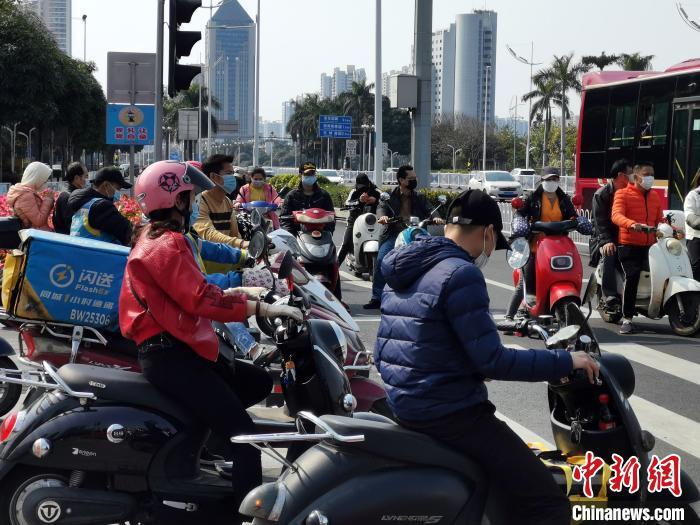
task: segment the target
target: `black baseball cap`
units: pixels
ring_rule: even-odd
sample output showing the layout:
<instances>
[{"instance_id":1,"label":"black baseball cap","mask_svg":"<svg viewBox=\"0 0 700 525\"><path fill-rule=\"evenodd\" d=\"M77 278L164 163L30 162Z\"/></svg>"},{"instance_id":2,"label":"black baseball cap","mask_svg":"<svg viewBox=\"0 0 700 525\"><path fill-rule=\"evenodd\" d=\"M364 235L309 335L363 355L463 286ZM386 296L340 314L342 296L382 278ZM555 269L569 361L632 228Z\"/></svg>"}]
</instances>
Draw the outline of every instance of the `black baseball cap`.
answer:
<instances>
[{"instance_id":1,"label":"black baseball cap","mask_svg":"<svg viewBox=\"0 0 700 525\"><path fill-rule=\"evenodd\" d=\"M128 189L132 187L132 185L124 180L121 170L115 166L107 166L109 167L104 167L97 171L94 178L91 182L94 186L106 181L118 184L123 189Z\"/></svg>"},{"instance_id":2,"label":"black baseball cap","mask_svg":"<svg viewBox=\"0 0 700 525\"><path fill-rule=\"evenodd\" d=\"M547 180L554 177L560 177L560 170L557 168L548 166L542 169L541 180Z\"/></svg>"},{"instance_id":3,"label":"black baseball cap","mask_svg":"<svg viewBox=\"0 0 700 525\"><path fill-rule=\"evenodd\" d=\"M299 168L299 173L302 174L313 171L315 172L317 169L315 163L311 162L304 162Z\"/></svg>"},{"instance_id":4,"label":"black baseball cap","mask_svg":"<svg viewBox=\"0 0 700 525\"><path fill-rule=\"evenodd\" d=\"M496 250L508 249L509 245L505 237L502 232L503 228L503 224L500 210L496 202L486 193L481 190L471 189L463 192L456 197L450 205L447 215L447 224L455 224L481 226L486 226L493 225L496 233Z\"/></svg>"}]
</instances>

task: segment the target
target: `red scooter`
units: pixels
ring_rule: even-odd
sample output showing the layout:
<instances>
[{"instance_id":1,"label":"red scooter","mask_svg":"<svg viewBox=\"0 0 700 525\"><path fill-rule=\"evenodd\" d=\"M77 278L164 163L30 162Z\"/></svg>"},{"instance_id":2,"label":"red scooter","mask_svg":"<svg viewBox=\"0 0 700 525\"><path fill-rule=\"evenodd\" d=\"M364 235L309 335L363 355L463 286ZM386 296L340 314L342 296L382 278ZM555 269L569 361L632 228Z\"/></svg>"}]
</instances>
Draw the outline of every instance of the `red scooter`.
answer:
<instances>
[{"instance_id":1,"label":"red scooter","mask_svg":"<svg viewBox=\"0 0 700 525\"><path fill-rule=\"evenodd\" d=\"M580 306L583 274L581 259L577 247L567 234L576 229L586 234L591 223L583 216L576 219L553 222L544 222L538 221L528 225L527 231L514 225L513 233L515 237L508 254L509 263L514 268L513 275L514 285L518 285L525 266L529 258L535 256L534 285L527 277L523 279L523 307L531 318L536 318L542 315L554 315L561 326L566 322L566 307L570 302ZM526 238L529 234L544 234L538 240L535 254L530 254L530 244ZM513 207L517 209L523 205L521 199L514 199Z\"/></svg>"}]
</instances>

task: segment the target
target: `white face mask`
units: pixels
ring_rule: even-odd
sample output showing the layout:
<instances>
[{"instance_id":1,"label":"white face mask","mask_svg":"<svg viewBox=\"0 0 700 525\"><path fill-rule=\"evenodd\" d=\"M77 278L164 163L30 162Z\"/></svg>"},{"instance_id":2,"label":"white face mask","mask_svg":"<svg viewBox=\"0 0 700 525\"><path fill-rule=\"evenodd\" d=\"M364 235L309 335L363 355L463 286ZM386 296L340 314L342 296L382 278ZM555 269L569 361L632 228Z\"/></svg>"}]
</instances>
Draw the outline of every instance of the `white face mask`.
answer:
<instances>
[{"instance_id":1,"label":"white face mask","mask_svg":"<svg viewBox=\"0 0 700 525\"><path fill-rule=\"evenodd\" d=\"M641 185L645 190L649 190L653 187L654 183L654 176L643 176L642 179Z\"/></svg>"},{"instance_id":2,"label":"white face mask","mask_svg":"<svg viewBox=\"0 0 700 525\"><path fill-rule=\"evenodd\" d=\"M486 231L488 231L488 227L484 233L483 247L483 251L479 256L475 258L474 263L478 268L483 269L487 265L489 261L490 255L487 254L486 249Z\"/></svg>"},{"instance_id":3,"label":"white face mask","mask_svg":"<svg viewBox=\"0 0 700 525\"><path fill-rule=\"evenodd\" d=\"M557 181L543 181L542 185L545 192L552 193L556 192L557 188L558 189L559 185Z\"/></svg>"}]
</instances>

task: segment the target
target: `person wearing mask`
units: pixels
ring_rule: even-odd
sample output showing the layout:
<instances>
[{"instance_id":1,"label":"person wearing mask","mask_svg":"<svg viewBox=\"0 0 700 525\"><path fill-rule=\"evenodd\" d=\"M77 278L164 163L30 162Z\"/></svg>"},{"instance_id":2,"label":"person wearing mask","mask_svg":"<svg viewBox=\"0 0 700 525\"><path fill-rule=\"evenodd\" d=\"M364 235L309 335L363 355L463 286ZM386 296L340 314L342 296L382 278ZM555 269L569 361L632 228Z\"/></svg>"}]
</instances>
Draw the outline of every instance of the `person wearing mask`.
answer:
<instances>
[{"instance_id":1,"label":"person wearing mask","mask_svg":"<svg viewBox=\"0 0 700 525\"><path fill-rule=\"evenodd\" d=\"M52 191L47 191L47 195L42 197L39 192L43 190L51 175L52 171L50 167L40 162L32 162L25 169L20 183L14 184L9 190L7 196L7 204L12 210L14 215L22 221L23 228L32 228L50 231L48 220L54 205L54 196Z\"/></svg>"},{"instance_id":2,"label":"person wearing mask","mask_svg":"<svg viewBox=\"0 0 700 525\"><path fill-rule=\"evenodd\" d=\"M412 165L402 165L396 173L397 187L391 192L389 200L380 202L377 207L378 223L383 225L373 278L372 293L370 301L362 307L366 309L380 309L382 292L385 282L381 269L381 263L386 254L393 249L398 236L408 223L410 217L415 216L422 220L428 218L430 211L425 196L415 191L417 186L417 176ZM389 224L389 219L398 216L404 220ZM436 219L436 224L443 224L442 219Z\"/></svg>"},{"instance_id":3,"label":"person wearing mask","mask_svg":"<svg viewBox=\"0 0 700 525\"><path fill-rule=\"evenodd\" d=\"M230 511L239 517L233 523L242 523L245 519L237 513L238 505L247 492L262 482L260 453L248 445L233 445L229 437L243 433L255 433L255 427L245 409L269 395L271 383L264 369L237 361L235 375L223 364L217 365L218 341L210 321L241 322L251 316L303 318L301 311L293 307L269 305L257 300L262 288L236 288L224 290L206 281L186 239L186 218L190 216L195 193L214 186L213 182L193 167L182 163L159 161L149 166L136 181L136 191L141 209L150 222L138 231L126 265L119 301L119 320L122 333L136 343L142 373L153 386L178 402L226 443L234 460L233 479L237 501Z\"/></svg>"},{"instance_id":4,"label":"person wearing mask","mask_svg":"<svg viewBox=\"0 0 700 525\"><path fill-rule=\"evenodd\" d=\"M334 211L333 201L329 193L317 184L316 165L311 162L306 162L300 166L299 171L301 179L298 187L288 193L284 200L281 215L281 227L295 235L299 232L299 225L295 223L291 216L293 211L300 211L312 208L318 208L330 211ZM335 228L335 223L325 225L327 230L333 232Z\"/></svg>"},{"instance_id":5,"label":"person wearing mask","mask_svg":"<svg viewBox=\"0 0 700 525\"><path fill-rule=\"evenodd\" d=\"M663 210L658 193L652 191L654 183L654 169L652 163L640 162L633 167L634 183L628 184L626 188L616 191L612 213L612 221L619 229L619 238L618 255L625 274L625 282L623 296L623 319L619 332L623 334L629 334L633 332L632 320L636 312L635 304L641 271L647 263L649 249L656 241L656 234L642 232L644 226L655 227L663 221Z\"/></svg>"},{"instance_id":6,"label":"person wearing mask","mask_svg":"<svg viewBox=\"0 0 700 525\"><path fill-rule=\"evenodd\" d=\"M53 224L55 232L67 235L70 234L72 215L68 206L68 200L71 193L76 190L85 188L88 180L88 172L86 167L79 162L73 162L68 167L65 179L68 184L68 191L61 192L56 201L53 213Z\"/></svg>"},{"instance_id":7,"label":"person wearing mask","mask_svg":"<svg viewBox=\"0 0 700 525\"><path fill-rule=\"evenodd\" d=\"M236 189L236 178L233 172L233 156L214 154L203 162L203 172L210 178L214 185L211 189L203 192L198 198L199 214L193 228L202 239L213 242L226 244L238 248L247 248L248 242L241 238L233 204L227 195Z\"/></svg>"},{"instance_id":8,"label":"person wearing mask","mask_svg":"<svg viewBox=\"0 0 700 525\"><path fill-rule=\"evenodd\" d=\"M359 173L356 177L356 184L355 188L349 195L347 199L347 203L358 201L360 205L350 209L347 221L347 225L344 236L343 243L339 252L338 259L339 265L343 265L342 264L346 255L354 249L353 242L353 227L356 220L360 215L367 213L376 213L377 208L380 198L380 193L376 186L372 183L366 173Z\"/></svg>"},{"instance_id":9,"label":"person wearing mask","mask_svg":"<svg viewBox=\"0 0 700 525\"><path fill-rule=\"evenodd\" d=\"M272 184L265 182L266 174L264 168L258 167L252 170L250 182L242 187L239 192L234 205L239 209L242 204L257 201L263 201L276 204L282 204L282 199L280 198ZM270 211L269 218L272 223L274 229L278 229L280 225L279 219L276 213Z\"/></svg>"},{"instance_id":10,"label":"person wearing mask","mask_svg":"<svg viewBox=\"0 0 700 525\"><path fill-rule=\"evenodd\" d=\"M384 257L382 268L387 284L383 291L382 312L374 353L376 364L386 387L388 403L401 426L428 435L459 451L480 465L493 485L499 487L512 504L510 523L541 525L568 525L571 517L569 501L544 464L508 426L494 415L496 407L489 401L484 379L515 381L558 381L577 369L585 370L592 384L599 373L598 363L584 352L568 352L564 350L517 350L503 346L489 309L488 291L482 271L495 251L509 248L502 231L502 219L497 203L482 190L467 190L454 199L448 210L444 237L422 237Z\"/></svg>"},{"instance_id":11,"label":"person wearing mask","mask_svg":"<svg viewBox=\"0 0 700 525\"><path fill-rule=\"evenodd\" d=\"M612 221L612 209L614 197L616 192L626 187L632 175L632 167L626 159L620 159L613 164L607 184L597 190L593 197L592 206L593 221L595 229L589 245L590 251L590 266L597 268L602 256L603 263L602 270L602 293L607 307L620 304L621 299L617 289L616 273L620 265L616 253L618 241L618 228Z\"/></svg>"},{"instance_id":12,"label":"person wearing mask","mask_svg":"<svg viewBox=\"0 0 700 525\"><path fill-rule=\"evenodd\" d=\"M539 221L546 222L556 222L575 218L577 214L571 198L559 187L560 176L558 168L546 167L542 171L541 183L538 187L525 201L523 207L517 210L514 221L523 220L532 223ZM530 244L532 254L521 273L520 281L514 292L506 314L507 321L513 319L523 299L523 280L524 278L527 290L535 290L535 257L538 242L544 235L540 233L532 236Z\"/></svg>"},{"instance_id":13,"label":"person wearing mask","mask_svg":"<svg viewBox=\"0 0 700 525\"><path fill-rule=\"evenodd\" d=\"M100 168L90 186L73 191L68 198L68 210L72 217L71 222L70 235L80 237L99 240L126 246L130 244L132 235L132 223L120 213L115 204L121 197L121 190L131 188L131 184L125 181L121 171L115 166Z\"/></svg>"},{"instance_id":14,"label":"person wearing mask","mask_svg":"<svg viewBox=\"0 0 700 525\"><path fill-rule=\"evenodd\" d=\"M686 229L687 249L693 273L693 278L700 281L700 168L696 173L691 183L691 188L686 197L684 203L684 209L686 224Z\"/></svg>"}]
</instances>

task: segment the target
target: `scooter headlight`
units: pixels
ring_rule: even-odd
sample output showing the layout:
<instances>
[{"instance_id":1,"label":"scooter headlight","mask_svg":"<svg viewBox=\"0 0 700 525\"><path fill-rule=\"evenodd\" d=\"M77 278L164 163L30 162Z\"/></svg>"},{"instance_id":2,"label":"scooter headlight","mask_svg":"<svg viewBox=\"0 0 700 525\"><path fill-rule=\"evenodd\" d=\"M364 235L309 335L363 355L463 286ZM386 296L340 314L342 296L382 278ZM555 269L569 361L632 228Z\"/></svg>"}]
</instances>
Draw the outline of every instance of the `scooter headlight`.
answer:
<instances>
[{"instance_id":1,"label":"scooter headlight","mask_svg":"<svg viewBox=\"0 0 700 525\"><path fill-rule=\"evenodd\" d=\"M376 224L377 220L376 216L373 214L369 214L365 217L365 221L368 226L372 226Z\"/></svg>"},{"instance_id":2,"label":"scooter headlight","mask_svg":"<svg viewBox=\"0 0 700 525\"><path fill-rule=\"evenodd\" d=\"M681 255L683 248L682 244L679 240L671 238L667 240L665 244L668 252L672 255L677 257Z\"/></svg>"}]
</instances>

